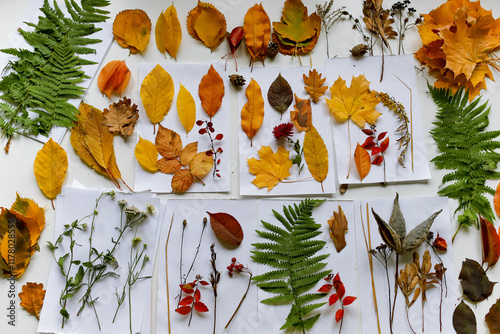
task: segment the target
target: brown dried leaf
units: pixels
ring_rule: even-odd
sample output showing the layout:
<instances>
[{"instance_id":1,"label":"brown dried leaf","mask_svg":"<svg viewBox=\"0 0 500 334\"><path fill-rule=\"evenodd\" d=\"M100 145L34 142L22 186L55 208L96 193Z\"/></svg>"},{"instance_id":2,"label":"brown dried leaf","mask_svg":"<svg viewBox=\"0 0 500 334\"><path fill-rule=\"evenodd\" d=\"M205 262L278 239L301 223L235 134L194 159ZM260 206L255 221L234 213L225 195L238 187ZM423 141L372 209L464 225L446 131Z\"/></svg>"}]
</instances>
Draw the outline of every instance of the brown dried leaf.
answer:
<instances>
[{"instance_id":1,"label":"brown dried leaf","mask_svg":"<svg viewBox=\"0 0 500 334\"><path fill-rule=\"evenodd\" d=\"M492 293L493 288L496 282L491 282L488 278L484 270L479 263L471 259L467 259L462 262L462 268L459 275L460 282L465 296L475 303L482 301L489 297Z\"/></svg>"},{"instance_id":2,"label":"brown dried leaf","mask_svg":"<svg viewBox=\"0 0 500 334\"><path fill-rule=\"evenodd\" d=\"M340 252L346 245L345 234L348 229L348 222L342 209L340 205L338 207L339 212L333 211L333 215L328 221L330 236L334 243L337 252Z\"/></svg>"},{"instance_id":3,"label":"brown dried leaf","mask_svg":"<svg viewBox=\"0 0 500 334\"><path fill-rule=\"evenodd\" d=\"M303 79L305 84L304 88L311 98L314 103L318 102L320 97L324 94L328 87L327 85L323 86L327 78L321 78L323 74L319 74L316 69L314 69L309 71L309 75L307 76L303 73Z\"/></svg>"},{"instance_id":4,"label":"brown dried leaf","mask_svg":"<svg viewBox=\"0 0 500 334\"><path fill-rule=\"evenodd\" d=\"M290 85L286 79L282 77L281 73L279 73L278 77L275 79L269 88L267 96L270 105L276 110L282 114L286 111L293 101L293 93L292 89Z\"/></svg>"},{"instance_id":5,"label":"brown dried leaf","mask_svg":"<svg viewBox=\"0 0 500 334\"><path fill-rule=\"evenodd\" d=\"M477 323L476 318L471 308L462 300L460 304L456 308L453 314L452 323L453 321L453 326L457 334L477 334Z\"/></svg>"},{"instance_id":6,"label":"brown dried leaf","mask_svg":"<svg viewBox=\"0 0 500 334\"><path fill-rule=\"evenodd\" d=\"M29 314L33 314L39 321L40 312L42 308L46 290L43 290L43 285L41 282L40 284L33 282L28 282L22 286L22 292L19 293L19 297L21 301L20 306L22 306Z\"/></svg>"},{"instance_id":7,"label":"brown dried leaf","mask_svg":"<svg viewBox=\"0 0 500 334\"><path fill-rule=\"evenodd\" d=\"M243 231L238 221L231 215L223 212L217 213L211 213L207 211L210 217L210 223L213 230L216 235L223 240L231 244L236 245L240 245L243 239Z\"/></svg>"},{"instance_id":8,"label":"brown dried leaf","mask_svg":"<svg viewBox=\"0 0 500 334\"><path fill-rule=\"evenodd\" d=\"M299 99L295 93L295 98L296 102L294 106L294 110L291 110L290 113L291 120L295 126L299 131L306 131L306 132L310 130L312 125L312 118L311 99Z\"/></svg>"},{"instance_id":9,"label":"brown dried leaf","mask_svg":"<svg viewBox=\"0 0 500 334\"><path fill-rule=\"evenodd\" d=\"M139 117L138 109L136 104L132 104L130 99L125 97L116 103L116 102L109 106L109 109L104 108L103 114L103 118L102 124L108 127L108 130L112 133L119 133L122 137L126 137L130 136L133 132L137 121Z\"/></svg>"},{"instance_id":10,"label":"brown dried leaf","mask_svg":"<svg viewBox=\"0 0 500 334\"><path fill-rule=\"evenodd\" d=\"M495 302L497 303L493 304L488 313L485 317L485 320L487 324L490 331L490 334L499 334L500 332L500 298Z\"/></svg>"}]
</instances>

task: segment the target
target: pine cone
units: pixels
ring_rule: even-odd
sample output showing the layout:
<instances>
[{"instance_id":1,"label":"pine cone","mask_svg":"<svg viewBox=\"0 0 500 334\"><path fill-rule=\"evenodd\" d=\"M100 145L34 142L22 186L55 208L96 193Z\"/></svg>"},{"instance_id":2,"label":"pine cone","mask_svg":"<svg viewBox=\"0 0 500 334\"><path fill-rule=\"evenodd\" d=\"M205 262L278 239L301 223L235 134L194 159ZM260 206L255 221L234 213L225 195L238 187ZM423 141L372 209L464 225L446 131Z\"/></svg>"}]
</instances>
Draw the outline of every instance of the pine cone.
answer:
<instances>
[{"instance_id":1,"label":"pine cone","mask_svg":"<svg viewBox=\"0 0 500 334\"><path fill-rule=\"evenodd\" d=\"M267 56L271 58L273 58L277 55L279 51L279 47L278 43L271 41L268 46L267 52Z\"/></svg>"},{"instance_id":2,"label":"pine cone","mask_svg":"<svg viewBox=\"0 0 500 334\"><path fill-rule=\"evenodd\" d=\"M364 55L368 50L368 46L364 44L358 44L350 50L350 51L354 57L360 57Z\"/></svg>"},{"instance_id":3,"label":"pine cone","mask_svg":"<svg viewBox=\"0 0 500 334\"><path fill-rule=\"evenodd\" d=\"M233 74L229 76L230 80L231 83L236 87L241 87L245 85L245 80L243 76L237 74Z\"/></svg>"}]
</instances>

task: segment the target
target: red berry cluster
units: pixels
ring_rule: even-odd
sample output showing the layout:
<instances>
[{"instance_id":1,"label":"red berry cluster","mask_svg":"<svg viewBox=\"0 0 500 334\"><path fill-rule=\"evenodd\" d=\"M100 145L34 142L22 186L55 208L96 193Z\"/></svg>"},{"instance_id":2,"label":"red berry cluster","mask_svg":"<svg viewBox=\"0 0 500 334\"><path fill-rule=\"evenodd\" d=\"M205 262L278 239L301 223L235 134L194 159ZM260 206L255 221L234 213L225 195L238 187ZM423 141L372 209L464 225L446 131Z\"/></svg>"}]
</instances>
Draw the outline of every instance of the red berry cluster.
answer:
<instances>
[{"instance_id":1,"label":"red berry cluster","mask_svg":"<svg viewBox=\"0 0 500 334\"><path fill-rule=\"evenodd\" d=\"M242 264L237 262L237 260L234 256L231 260L231 263L227 268L229 272L229 276L232 277L232 276L242 272L249 272L249 269Z\"/></svg>"},{"instance_id":2,"label":"red berry cluster","mask_svg":"<svg viewBox=\"0 0 500 334\"><path fill-rule=\"evenodd\" d=\"M221 176L219 173L219 169L216 167L220 164L220 160L221 159L217 158L217 154L223 153L223 149L220 147L215 148L214 141L219 141L223 139L223 134L221 133L216 134L214 138L212 135L215 131L212 121L199 120L195 122L199 126L203 126L205 127L198 130L200 135L208 134L211 144L211 148L205 152L207 156L213 157L213 162L214 166L213 177L217 176L219 179Z\"/></svg>"}]
</instances>

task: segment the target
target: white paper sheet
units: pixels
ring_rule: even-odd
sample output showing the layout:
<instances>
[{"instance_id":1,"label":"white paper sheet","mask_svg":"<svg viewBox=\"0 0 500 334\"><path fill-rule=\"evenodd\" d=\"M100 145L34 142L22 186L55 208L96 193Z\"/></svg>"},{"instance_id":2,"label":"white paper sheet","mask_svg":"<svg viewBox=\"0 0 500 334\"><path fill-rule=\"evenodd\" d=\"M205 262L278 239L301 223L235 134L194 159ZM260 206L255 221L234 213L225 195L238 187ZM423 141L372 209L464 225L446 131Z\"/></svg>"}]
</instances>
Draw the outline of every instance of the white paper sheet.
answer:
<instances>
[{"instance_id":1,"label":"white paper sheet","mask_svg":"<svg viewBox=\"0 0 500 334\"><path fill-rule=\"evenodd\" d=\"M264 100L264 107L265 111L263 123L252 141L252 147L249 139L242 129L238 121L239 141L240 195L270 196L312 194L330 194L335 193L336 186L333 159L332 129L330 122L330 117L323 97L316 105L311 101L313 125L322 137L328 150L329 158L329 170L327 178L323 182L323 191L320 183L312 178L304 159L302 159L304 166L302 172L298 174L299 169L295 164L290 170L291 176L287 177L286 181L307 179L299 182L291 183L281 182L268 192L266 187L259 188L250 182L256 177L248 172L247 159L254 158L259 159L258 150L263 146L270 146L275 153L280 144L284 144L285 148L290 151L290 159L295 156L292 143L282 142L277 143L272 133L273 128L282 123L290 122L290 111L285 112L280 120L280 113L273 109L267 100L267 93L272 82L277 78L279 73L287 80L295 94L301 99L310 98L304 89L303 74L308 75L309 67L282 68L278 67L266 67L264 68L254 68L252 72L247 68L243 68L239 71L246 79L247 86L252 78L259 84ZM238 93L238 114L239 116L244 105L248 100L245 95L246 86L240 89ZM305 132L299 132L294 126L292 140L299 139L302 147ZM317 68L318 72L327 78L324 85L331 85L332 81L326 74L326 68ZM287 110L293 110L294 100Z\"/></svg>"},{"instance_id":2,"label":"white paper sheet","mask_svg":"<svg viewBox=\"0 0 500 334\"><path fill-rule=\"evenodd\" d=\"M404 55L402 56L385 56L384 80L380 83L380 76L382 61L381 57L365 57L358 59L351 57L345 58L327 59L327 76L332 85L339 76L346 81L348 88L353 76L365 75L366 79L371 82L370 89L387 93L405 106L405 110L410 118L410 91L399 79L405 82L412 89L413 123L413 169L412 165L411 146L406 155L406 168L402 168L397 161L399 154L397 139L400 135L393 133L401 124L394 113L380 103L375 109L382 114L376 122L377 133L388 131L387 135L390 139L389 148L383 153L386 161L386 182L403 182L429 179L430 175L420 114L415 77L414 60L412 55ZM358 126L351 122L350 127L351 153L349 149L348 122L339 123L332 118L338 177L338 183L343 184L360 184L379 183L384 181L383 165L377 166L373 165L368 175L361 181L354 162L354 150L357 143L362 144L367 137ZM346 177L348 173L349 159L351 159L351 170L349 178ZM369 129L369 124L364 127Z\"/></svg>"},{"instance_id":3,"label":"white paper sheet","mask_svg":"<svg viewBox=\"0 0 500 334\"><path fill-rule=\"evenodd\" d=\"M198 86L203 76L207 74L210 64L196 64L192 63L176 64L159 64L170 74L174 82L175 92L173 101L170 110L161 123L165 127L179 133L184 146L191 142L198 141L198 151L202 152L211 148L207 134L201 135L197 131L202 127L195 125L188 135L180 122L176 107L177 96L179 91L180 83L190 92L196 103L197 120L210 120L201 106L201 102L198 95ZM215 130L214 134L222 133L224 137L219 141L215 141L214 146L223 148L223 153L219 155L221 161L218 166L220 177L212 178L212 169L203 180L205 185L199 182L194 182L187 192L230 192L231 159L230 150L230 113L228 79L222 62L212 64L224 81L225 93L220 109L212 118ZM146 171L135 160L135 191L151 189L152 192L167 193L172 191L171 184L172 175L158 172L153 174ZM155 143L155 134L153 134L153 125L148 118L141 101L138 100L140 117L137 126L139 136ZM141 83L148 73L154 68L157 64L140 64L138 83Z\"/></svg>"},{"instance_id":4,"label":"white paper sheet","mask_svg":"<svg viewBox=\"0 0 500 334\"><path fill-rule=\"evenodd\" d=\"M443 293L442 316L443 329L441 333L448 334L455 333L452 324L452 314L458 302L458 298L453 258L453 249L451 241L450 218L447 199L440 197L425 197L403 198L399 197L400 209L406 221L406 228L407 232L426 219L433 213L439 210L443 210L436 218L430 230L437 236L437 233L448 242L448 252L439 254L446 268L447 296ZM369 263L360 218L360 205L363 213L363 221L367 231L366 203L368 203L370 214L371 249L374 249L382 243L377 224L371 211L372 207L383 220L388 222L393 208L393 199L381 199L356 200L354 206L356 214L357 255L359 278L359 305L361 305L362 333L376 333L377 323L374 307ZM379 316L382 333L389 333L389 320L388 289L385 269L377 259L373 258L373 273L376 291ZM425 333L440 333L439 317L440 289L437 285L427 290L427 301L425 305ZM408 334L412 333L407 323L405 311L405 303L403 294L398 290L393 329L394 333ZM413 328L418 333L422 333L422 322L421 295L409 310L409 318ZM417 250L420 255L420 264L425 250L429 249L432 259L432 268L430 272L434 272L434 266L438 261L436 256L430 247L424 242ZM389 274L392 299L394 296L395 254L393 254L389 263ZM406 263L412 262L412 252L399 257L399 269L403 269Z\"/></svg>"},{"instance_id":5,"label":"white paper sheet","mask_svg":"<svg viewBox=\"0 0 500 334\"><path fill-rule=\"evenodd\" d=\"M57 263L52 262L51 271L46 289L47 290L41 315L38 331L44 333L119 333L129 332L128 302L124 302L119 311L115 323L111 323L117 306L115 291L122 288L126 279L128 270L127 265L130 253L131 241L135 231L129 229L123 236L115 255L120 266L114 271L121 276L117 278L109 277L103 279L93 287L93 296L100 298L94 303L101 323L101 331L99 331L94 312L90 307L85 308L79 316L76 315L79 306L77 302L83 293L83 289L67 302L66 308L70 314L70 319L65 322L65 327L61 328L59 297L65 282ZM142 210L146 210L146 204L151 204L156 208L155 213L151 215L143 222L138 231L138 235L142 238L142 242L148 245L145 252L150 259L141 275L149 277L152 273L152 266L156 250L160 212L162 206L160 200L155 198L148 194L129 194L117 193L114 200L107 196L101 199L95 224L93 246L100 250L112 248L111 237L117 237L117 232L115 228L119 225L120 215L118 200L126 199L129 206L133 205ZM55 233L56 237L64 231L64 225L91 213L94 208L96 199L102 192L70 188L63 188L63 192L58 198L57 205ZM151 294L151 280L145 279L137 282L132 289L132 302L133 332L138 333L141 329L141 321ZM75 238L81 246L75 246L75 257L85 259L88 254L88 244L90 228L85 231L76 233ZM61 246L55 253L56 258L62 256L68 250ZM63 245L68 246L66 241Z\"/></svg>"},{"instance_id":6,"label":"white paper sheet","mask_svg":"<svg viewBox=\"0 0 500 334\"><path fill-rule=\"evenodd\" d=\"M315 255L330 253L329 257L325 261L327 265L324 270L331 269L334 275L338 273L345 286L346 292L345 296L357 296L356 246L355 217L352 201L326 201L313 210L312 216L318 224L322 225L321 229L323 233L316 238L326 242L325 247ZM258 313L259 333L280 333L279 329L285 322L291 305L271 306L258 302ZM329 296L314 302L326 302L326 304L317 311L321 314L313 328L306 332L311 333L338 333L340 324L335 321L335 313L340 307L340 301L328 307L328 297L334 293L334 289L327 295ZM327 221L333 215L333 211L338 211L339 204L342 208L348 221L348 231L346 235L346 247L338 254L329 234ZM259 219L278 226L282 224L274 217L272 209L283 215L282 205L291 205L300 203L300 201L290 201L268 200L259 202ZM342 328L342 333L358 333L358 316L359 300L355 300L351 305L346 306ZM261 274L273 270L272 267L258 264L256 273ZM258 289L258 301L275 295ZM307 292L314 293L327 281L321 280L316 287ZM258 229L262 231L263 227L259 224ZM290 331L296 334L300 331Z\"/></svg>"},{"instance_id":7,"label":"white paper sheet","mask_svg":"<svg viewBox=\"0 0 500 334\"><path fill-rule=\"evenodd\" d=\"M189 315L181 315L176 312L180 283L179 268L182 228L182 223L185 218L187 222L184 236L183 251L183 273L186 274L193 260L200 237L203 217L208 217L208 222L202 238L199 254L187 281L194 281L196 274L201 274L204 280L209 281L211 271L210 256L210 245L215 242L216 265L221 274L218 290L217 315L217 333L221 333L244 293L248 283L249 275L245 273L241 273L230 279L227 268L231 264L231 260L234 256L241 263L249 267L255 274L256 266L250 259L252 246L256 239L255 229L258 217L256 200L169 200L167 210L164 218L158 255L159 263L159 270L156 323L156 334L169 333L168 325L165 248L168 233L173 216L173 222L168 247L168 262L169 280L171 333L212 333L214 309L214 296L210 285L201 287L201 301L205 303L209 310L206 314L194 311L190 327L188 325ZM231 245L217 238L210 227L210 220L206 210L212 213L223 212L230 214L238 220L244 232L243 242L238 246ZM239 311L226 331L233 333L252 333L258 325L254 320L257 313L257 288L253 282L248 294Z\"/></svg>"}]
</instances>

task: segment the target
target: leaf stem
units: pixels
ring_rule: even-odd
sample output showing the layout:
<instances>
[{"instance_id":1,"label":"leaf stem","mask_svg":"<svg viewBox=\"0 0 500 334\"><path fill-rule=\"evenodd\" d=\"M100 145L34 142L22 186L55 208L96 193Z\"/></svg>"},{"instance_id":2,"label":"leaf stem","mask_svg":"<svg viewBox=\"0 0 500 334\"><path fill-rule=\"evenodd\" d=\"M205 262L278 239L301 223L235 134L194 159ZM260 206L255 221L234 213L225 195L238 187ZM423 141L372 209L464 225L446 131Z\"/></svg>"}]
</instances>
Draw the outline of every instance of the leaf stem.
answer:
<instances>
[{"instance_id":1,"label":"leaf stem","mask_svg":"<svg viewBox=\"0 0 500 334\"><path fill-rule=\"evenodd\" d=\"M246 297L248 292L251 285L252 275L251 271L249 274L249 278L246 290L231 317L224 328L225 330L229 326L231 322L240 308L243 302Z\"/></svg>"}]
</instances>

